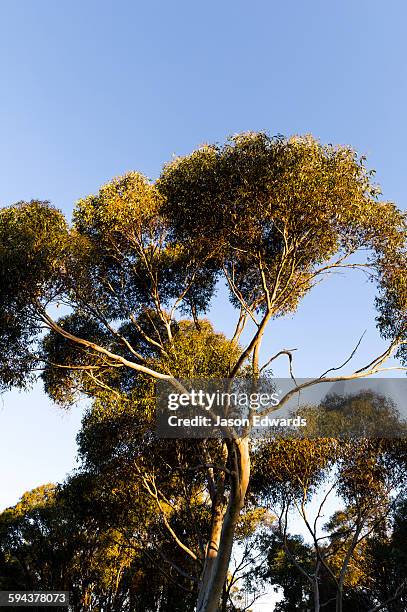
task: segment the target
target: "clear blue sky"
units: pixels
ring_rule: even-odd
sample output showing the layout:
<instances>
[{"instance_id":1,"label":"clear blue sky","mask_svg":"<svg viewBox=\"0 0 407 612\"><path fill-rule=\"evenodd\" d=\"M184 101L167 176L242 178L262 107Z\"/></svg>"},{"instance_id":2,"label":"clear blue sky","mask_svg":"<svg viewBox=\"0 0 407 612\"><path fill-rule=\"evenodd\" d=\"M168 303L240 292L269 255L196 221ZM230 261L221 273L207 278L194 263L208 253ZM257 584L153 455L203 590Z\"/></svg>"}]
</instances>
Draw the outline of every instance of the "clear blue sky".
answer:
<instances>
[{"instance_id":1,"label":"clear blue sky","mask_svg":"<svg viewBox=\"0 0 407 612\"><path fill-rule=\"evenodd\" d=\"M187 2L63 0L3 0L0 4L0 62L2 91L0 97L0 205L8 205L20 199L49 199L69 215L76 199L96 190L112 177L134 168L154 178L173 153L184 154L203 142L224 140L228 135L245 130L264 130L286 134L311 132L325 142L348 143L367 155L386 196L405 208L407 121L406 36L407 5L404 0L343 0L339 2L288 0ZM79 408L66 415L50 404L39 388L32 394L7 393L0 402L0 508L15 502L25 490L45 482L62 480L75 463L75 434L81 421ZM296 320L279 321L268 333L265 350L270 353L284 347L298 347L297 372L299 376L315 375L347 356L364 328L369 329L355 365L363 363L382 346L374 328L373 289L358 276L348 283L343 277L317 289L304 303ZM224 302L219 297L212 312L218 329L231 329Z\"/></svg>"}]
</instances>

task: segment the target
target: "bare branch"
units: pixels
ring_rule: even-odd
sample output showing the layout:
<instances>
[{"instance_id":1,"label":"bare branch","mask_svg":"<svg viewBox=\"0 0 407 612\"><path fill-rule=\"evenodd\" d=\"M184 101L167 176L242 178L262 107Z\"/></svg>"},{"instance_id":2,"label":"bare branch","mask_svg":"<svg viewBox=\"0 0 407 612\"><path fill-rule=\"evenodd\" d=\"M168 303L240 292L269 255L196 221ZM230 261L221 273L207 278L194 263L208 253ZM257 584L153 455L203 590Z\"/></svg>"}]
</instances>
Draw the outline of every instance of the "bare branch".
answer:
<instances>
[{"instance_id":1,"label":"bare branch","mask_svg":"<svg viewBox=\"0 0 407 612\"><path fill-rule=\"evenodd\" d=\"M350 362L353 357L357 351L365 334L366 334L366 329L362 334L355 347L348 358L343 362L340 366L331 368L327 370L322 374L321 374L320 378L324 378L328 373L332 371L336 371L341 369Z\"/></svg>"},{"instance_id":2,"label":"bare branch","mask_svg":"<svg viewBox=\"0 0 407 612\"><path fill-rule=\"evenodd\" d=\"M293 348L295 349L284 349L280 351L270 358L260 369L260 373L266 369L270 364L271 363L281 355L287 355L289 360L289 364L290 374L291 378L295 381L294 374L293 376L292 361L293 360L292 353L294 351L298 349Z\"/></svg>"}]
</instances>

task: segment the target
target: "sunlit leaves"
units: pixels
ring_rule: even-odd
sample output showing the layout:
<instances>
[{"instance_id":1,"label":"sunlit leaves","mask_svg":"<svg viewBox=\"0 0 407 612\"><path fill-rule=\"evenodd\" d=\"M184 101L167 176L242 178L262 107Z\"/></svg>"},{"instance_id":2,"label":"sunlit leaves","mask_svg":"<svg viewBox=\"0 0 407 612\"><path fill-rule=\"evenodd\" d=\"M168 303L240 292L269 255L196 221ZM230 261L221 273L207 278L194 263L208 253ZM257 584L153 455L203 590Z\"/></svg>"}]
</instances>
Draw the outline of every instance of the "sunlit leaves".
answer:
<instances>
[{"instance_id":1,"label":"sunlit leaves","mask_svg":"<svg viewBox=\"0 0 407 612\"><path fill-rule=\"evenodd\" d=\"M47 203L33 200L29 203L22 203L0 210L0 386L24 385L30 372L37 364L36 356L33 345L41 323L35 306L39 300L51 300L60 294L63 289L62 275L65 250L67 245L68 233L66 222L62 214Z\"/></svg>"},{"instance_id":2,"label":"sunlit leaves","mask_svg":"<svg viewBox=\"0 0 407 612\"><path fill-rule=\"evenodd\" d=\"M271 138L263 133L248 133L235 136L223 146L204 146L185 157L177 158L166 166L157 184L159 190L164 196L164 209L178 241L191 243L203 259L216 261L227 270L237 289L248 304L264 308L265 300L261 270L273 300L272 309L275 316L296 308L299 300L312 286L314 275L323 264L327 265L335 254L346 255L362 247L389 254L403 243L402 217L393 205L379 202L377 198L379 191L372 181L372 173L366 169L364 160L349 147L324 146L311 136L286 139L282 137ZM232 293L232 301L236 303L236 295Z\"/></svg>"}]
</instances>

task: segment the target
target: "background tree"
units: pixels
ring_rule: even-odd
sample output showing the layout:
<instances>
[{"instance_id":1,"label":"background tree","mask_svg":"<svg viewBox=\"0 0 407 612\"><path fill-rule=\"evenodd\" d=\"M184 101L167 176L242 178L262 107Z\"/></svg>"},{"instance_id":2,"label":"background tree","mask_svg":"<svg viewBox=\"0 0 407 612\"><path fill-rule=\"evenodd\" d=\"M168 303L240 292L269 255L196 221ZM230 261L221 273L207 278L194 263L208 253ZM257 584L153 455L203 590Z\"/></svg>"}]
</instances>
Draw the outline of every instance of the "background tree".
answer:
<instances>
[{"instance_id":1,"label":"background tree","mask_svg":"<svg viewBox=\"0 0 407 612\"><path fill-rule=\"evenodd\" d=\"M116 480L114 485L107 479L95 478L94 474L81 473L71 478L62 486L47 485L26 493L18 504L0 514L0 586L6 590L65 590L70 592L70 602L74 612L87 612L103 610L110 612L141 610L148 612L171 610L183 611L194 609L195 591L182 585L182 577L172 574L162 567L163 562L155 549L150 546L145 550L145 533L154 526L154 512L149 513L148 506L135 507L134 490L129 506L128 489ZM171 557L177 559L177 551L173 548Z\"/></svg>"},{"instance_id":2,"label":"background tree","mask_svg":"<svg viewBox=\"0 0 407 612\"><path fill-rule=\"evenodd\" d=\"M301 604L312 610L375 610L379 600L384 609L387 598L377 600L369 587L374 571L370 566L371 543L388 531L389 522L399 498L405 493L406 473L406 439L357 437L361 428L361 412L363 417L362 434L366 429L370 415L386 416L391 424L392 403L381 396L362 392L348 397L328 396L323 403L323 408L316 411L319 420L325 414L324 423L327 431L339 432L337 418L349 417L343 438L308 438L296 440L281 439L270 443L263 442L263 447L257 454L252 477L252 488L259 494L259 502L270 507L277 519L271 531L265 531L260 539L269 559L267 575L283 587L286 596L280 606L280 610L290 610ZM327 504L334 494L338 498L336 505L342 507L326 522ZM299 517L308 538L307 542L290 531ZM403 592L405 584L400 578L391 593L396 597ZM292 588L293 580L298 580L297 589ZM394 423L389 430L394 433ZM314 425L311 420L311 436Z\"/></svg>"},{"instance_id":3,"label":"background tree","mask_svg":"<svg viewBox=\"0 0 407 612\"><path fill-rule=\"evenodd\" d=\"M346 612L375 612L381 610L388 612L398 612L404 610L406 598L405 563L405 540L400 537L405 519L401 518L402 511L397 509L386 516L384 522L377 522L377 528L359 542L353 550L342 590L342 609ZM291 533L283 537L278 527L264 536L263 544L267 553L267 564L254 574L256 580L263 580L282 590L283 598L276 605L276 612L293 612L298 609L315 610L315 593L312 583L316 567L314 545L300 536ZM333 569L340 570L349 545L349 538L354 532L354 509L345 509L335 513L326 526L324 539L320 543L320 547ZM320 586L319 591L320 609L335 612L337 597L337 587L332 577L322 565L318 567Z\"/></svg>"}]
</instances>

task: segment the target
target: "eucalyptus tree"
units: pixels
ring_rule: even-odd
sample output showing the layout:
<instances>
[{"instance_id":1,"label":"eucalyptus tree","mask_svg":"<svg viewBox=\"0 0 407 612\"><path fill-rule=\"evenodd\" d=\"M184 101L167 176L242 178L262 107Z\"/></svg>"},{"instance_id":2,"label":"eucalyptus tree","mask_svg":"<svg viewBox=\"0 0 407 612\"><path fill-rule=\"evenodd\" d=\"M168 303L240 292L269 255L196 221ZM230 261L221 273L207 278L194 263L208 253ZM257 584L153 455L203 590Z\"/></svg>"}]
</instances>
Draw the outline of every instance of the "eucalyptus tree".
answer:
<instances>
[{"instance_id":1,"label":"eucalyptus tree","mask_svg":"<svg viewBox=\"0 0 407 612\"><path fill-rule=\"evenodd\" d=\"M256 132L235 136L223 146L204 146L167 164L154 184L135 171L117 178L77 203L71 226L48 202L21 202L0 212L0 371L3 387L24 386L43 369L47 390L60 401L74 401L78 393L97 397L102 391L119 401L150 380L167 380L176 385L178 378L210 374L207 358L191 359L192 348L203 327L202 318L221 279L229 286L231 314L236 313L236 332L222 344L229 354L220 358L215 374L234 379L248 364L254 380L261 374L260 349L265 330L276 318L295 312L303 297L332 271L340 269L362 269L378 282L379 329L389 342L384 354L373 356L365 368L347 375L323 376L324 380L365 377L381 370L386 358L397 352L403 359L406 323L405 218L393 203L383 202L364 161L350 147L323 145L310 136L287 139ZM185 555L195 562L199 575L197 610L209 612L217 609L227 574L236 528L246 500L250 477L250 444L247 436L210 443L196 469L205 475L210 507L210 529L205 545L192 551L169 524L161 494L147 473L143 482L163 515L164 524ZM246 346L239 346L244 328L253 330ZM60 306L68 310L67 316L57 317ZM212 334L214 346L219 336Z\"/></svg>"},{"instance_id":2,"label":"eucalyptus tree","mask_svg":"<svg viewBox=\"0 0 407 612\"><path fill-rule=\"evenodd\" d=\"M293 609L294 602L317 612L324 609L338 612L361 609L371 612L379 609L372 576L378 570L371 567L372 543L386 538L395 512L406 491L406 440L382 439L320 439L281 440L265 445L256 458L252 480L252 489L257 491L259 503L271 510L276 518L270 528L261 530L257 546L266 554L268 562L253 572L252 581L258 576L284 588L284 599L280 605L281 610ZM406 585L398 572L393 572L392 586L381 600L384 609L387 598L404 595ZM333 500L337 510L329 517ZM305 541L294 529L305 533Z\"/></svg>"},{"instance_id":3,"label":"eucalyptus tree","mask_svg":"<svg viewBox=\"0 0 407 612\"><path fill-rule=\"evenodd\" d=\"M170 574L159 566L160 560L153 557L153 551L146 549L142 534L153 520L154 508L149 512L142 498L126 508L129 485L123 487L116 479L114 486L91 473L82 472L75 475L59 486L45 485L25 493L17 504L0 513L0 587L5 590L64 590L70 592L70 608L75 612L90 612L103 609L107 612L132 612L137 609L152 612L171 610L183 612L194 609L194 591L180 587ZM172 551L176 559L177 550Z\"/></svg>"}]
</instances>

